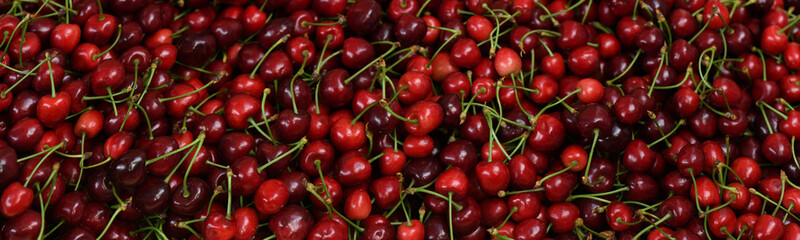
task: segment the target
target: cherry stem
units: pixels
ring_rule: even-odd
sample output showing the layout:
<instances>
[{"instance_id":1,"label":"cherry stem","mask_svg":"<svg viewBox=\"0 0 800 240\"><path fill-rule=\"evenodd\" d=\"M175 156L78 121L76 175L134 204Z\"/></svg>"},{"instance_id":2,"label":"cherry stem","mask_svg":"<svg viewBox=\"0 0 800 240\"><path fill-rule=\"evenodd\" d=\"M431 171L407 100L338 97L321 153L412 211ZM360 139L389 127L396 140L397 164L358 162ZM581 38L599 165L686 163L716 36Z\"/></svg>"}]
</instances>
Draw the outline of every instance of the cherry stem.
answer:
<instances>
[{"instance_id":1,"label":"cherry stem","mask_svg":"<svg viewBox=\"0 0 800 240\"><path fill-rule=\"evenodd\" d=\"M452 198L453 192L448 192L447 201L448 199L448 214L449 220L448 218L449 227L449 231L450 239L452 240L454 239L453 228L453 220L452 213L453 207L452 209L454 202L453 204Z\"/></svg>"},{"instance_id":2,"label":"cherry stem","mask_svg":"<svg viewBox=\"0 0 800 240\"><path fill-rule=\"evenodd\" d=\"M366 107L357 115L353 119L350 123L350 125L355 125L360 118L369 110L374 106L378 104L379 102L380 101L375 101Z\"/></svg>"},{"instance_id":3,"label":"cherry stem","mask_svg":"<svg viewBox=\"0 0 800 240\"><path fill-rule=\"evenodd\" d=\"M698 217L700 218L704 218L709 214L713 212L721 209L727 206L737 199L736 194L731 193L733 194L730 195L731 197L732 198L728 201L718 206L706 211L702 212L700 212Z\"/></svg>"},{"instance_id":4,"label":"cherry stem","mask_svg":"<svg viewBox=\"0 0 800 240\"><path fill-rule=\"evenodd\" d=\"M582 178L583 183L586 184L588 183L588 177L591 164L593 158L593 154L597 140L598 140L600 129L595 128L597 129L593 129L593 135L594 135L588 158L587 164L585 167L585 172L583 177Z\"/></svg>"},{"instance_id":5,"label":"cherry stem","mask_svg":"<svg viewBox=\"0 0 800 240\"><path fill-rule=\"evenodd\" d=\"M137 233L147 231L155 232L160 238L157 239L169 239L160 229L152 226L147 226L142 228L131 232L132 233ZM194 231L188 226L184 225L180 227L187 229L187 230L192 231Z\"/></svg>"},{"instance_id":6,"label":"cherry stem","mask_svg":"<svg viewBox=\"0 0 800 240\"><path fill-rule=\"evenodd\" d=\"M102 239L102 238L108 230L111 225L119 213L126 210L128 205L131 201L130 197L128 200L118 206L115 211L112 215L104 229L98 236L96 239Z\"/></svg>"},{"instance_id":7,"label":"cherry stem","mask_svg":"<svg viewBox=\"0 0 800 240\"><path fill-rule=\"evenodd\" d=\"M430 69L431 67L431 65L434 59L440 52L446 46L453 40L455 39L463 33L459 30L457 30L454 34L443 43L430 58L428 62L425 67L426 69ZM429 1L431 0L427 0Z\"/></svg>"},{"instance_id":8,"label":"cherry stem","mask_svg":"<svg viewBox=\"0 0 800 240\"><path fill-rule=\"evenodd\" d=\"M697 186L695 177L693 173L694 171L695 170L691 168L687 168L686 171L688 171L691 179L692 181L692 188L694 189L695 195L693 200L694 200L696 207L699 213L703 212L699 204L699 194L697 194L699 191Z\"/></svg>"},{"instance_id":9,"label":"cherry stem","mask_svg":"<svg viewBox=\"0 0 800 240\"><path fill-rule=\"evenodd\" d=\"M120 38L122 31L122 26L118 24L117 29L118 27L117 36L115 40L107 49L100 53L96 54L93 57L92 55L92 60L96 60L98 59L113 49L118 42Z\"/></svg>"},{"instance_id":10,"label":"cherry stem","mask_svg":"<svg viewBox=\"0 0 800 240\"><path fill-rule=\"evenodd\" d=\"M647 232L654 227L656 227L660 224L672 217L672 213L667 213L665 216L652 224L645 228L636 235L635 235L633 239L638 239L646 232Z\"/></svg>"},{"instance_id":11,"label":"cherry stem","mask_svg":"<svg viewBox=\"0 0 800 240\"><path fill-rule=\"evenodd\" d=\"M197 146L192 157L189 161L189 165L186 170L184 174L183 183L183 197L189 197L190 192L189 194L188 188L186 183L190 173L195 161L194 161L199 153L205 138L205 127L201 127L201 132L198 137L198 141L195 145Z\"/></svg>"},{"instance_id":12,"label":"cherry stem","mask_svg":"<svg viewBox=\"0 0 800 240\"><path fill-rule=\"evenodd\" d=\"M369 163L375 162L374 161L379 159L381 157L385 155L385 152L381 152L381 153L375 156L368 160Z\"/></svg>"},{"instance_id":13,"label":"cherry stem","mask_svg":"<svg viewBox=\"0 0 800 240\"><path fill-rule=\"evenodd\" d=\"M611 80L607 81L607 85L611 85L618 80L627 74L636 62L642 52L640 48L636 53L632 61L631 62L622 73L618 75L614 78Z\"/></svg>"},{"instance_id":14,"label":"cherry stem","mask_svg":"<svg viewBox=\"0 0 800 240\"><path fill-rule=\"evenodd\" d=\"M224 191L222 186L219 186L219 185L215 187L209 202L214 202L214 200L218 195ZM212 204L208 204L206 214L205 214L206 216L210 215L210 211L212 207Z\"/></svg>"},{"instance_id":15,"label":"cherry stem","mask_svg":"<svg viewBox=\"0 0 800 240\"><path fill-rule=\"evenodd\" d=\"M495 229L497 229L501 228L506 224L513 214L520 210L519 209L518 206L514 206L509 212L502 223Z\"/></svg>"},{"instance_id":16,"label":"cherry stem","mask_svg":"<svg viewBox=\"0 0 800 240\"><path fill-rule=\"evenodd\" d=\"M783 206L782 205L785 192L786 188L785 190L787 180L784 173L780 179L781 181L781 192L780 196L778 200L778 204L775 205ZM773 212L773 214L774 216L777 212L778 208L775 208Z\"/></svg>"},{"instance_id":17,"label":"cherry stem","mask_svg":"<svg viewBox=\"0 0 800 240\"><path fill-rule=\"evenodd\" d=\"M668 142L667 138L673 135L681 126L685 124L685 120L684 119L680 119L674 128L668 133L664 135L664 134L658 139L651 143L646 146L649 148L661 142L662 141L666 141L666 144L669 146L672 144Z\"/></svg>"},{"instance_id":18,"label":"cherry stem","mask_svg":"<svg viewBox=\"0 0 800 240\"><path fill-rule=\"evenodd\" d=\"M36 172L41 165L51 154L65 143L66 142L62 142L57 145L48 149L45 151L46 153L37 164L33 170L32 172ZM27 177L25 182L22 186L27 187L33 177L33 173L31 175Z\"/></svg>"},{"instance_id":19,"label":"cherry stem","mask_svg":"<svg viewBox=\"0 0 800 240\"><path fill-rule=\"evenodd\" d=\"M648 96L651 96L655 86L656 81L660 74L663 66L665 65L665 61L667 58L667 46L665 43L660 50L662 56L659 63L659 67L658 67L654 77L648 91Z\"/></svg>"},{"instance_id":20,"label":"cherry stem","mask_svg":"<svg viewBox=\"0 0 800 240\"><path fill-rule=\"evenodd\" d=\"M173 38L177 38L181 37L182 33L183 33L191 28L189 26L185 26L170 34L169 36Z\"/></svg>"},{"instance_id":21,"label":"cherry stem","mask_svg":"<svg viewBox=\"0 0 800 240\"><path fill-rule=\"evenodd\" d=\"M148 165L175 154L179 153L185 150L197 145L202 142L205 137L205 133L201 132L196 139L192 142L180 148L165 154L152 159L146 161L144 165Z\"/></svg>"},{"instance_id":22,"label":"cherry stem","mask_svg":"<svg viewBox=\"0 0 800 240\"><path fill-rule=\"evenodd\" d=\"M278 145L278 142L273 138L271 133L271 129L268 125L269 122L271 122L275 119L276 119L277 115L273 115L275 116L269 118L265 120L261 123L256 123L254 119L252 117L247 119L247 120L251 125L253 127L260 133L268 140L274 144L272 145ZM262 124L267 125L267 126L264 127L268 130L265 132L258 126Z\"/></svg>"},{"instance_id":23,"label":"cherry stem","mask_svg":"<svg viewBox=\"0 0 800 240\"><path fill-rule=\"evenodd\" d=\"M402 199L399 203L405 216L406 220L407 227L408 226L412 226L411 221L411 219L408 212L406 208L403 200Z\"/></svg>"},{"instance_id":24,"label":"cherry stem","mask_svg":"<svg viewBox=\"0 0 800 240\"><path fill-rule=\"evenodd\" d=\"M316 23L318 22L312 22L304 21L301 23L302 27L315 26L328 26L339 25L343 22L338 21L324 22Z\"/></svg>"},{"instance_id":25,"label":"cherry stem","mask_svg":"<svg viewBox=\"0 0 800 240\"><path fill-rule=\"evenodd\" d=\"M176 96L163 98L159 98L158 101L160 102L164 102L178 99L189 96L193 94L195 94L220 81L218 80L220 79L213 79L201 87L189 92Z\"/></svg>"},{"instance_id":26,"label":"cherry stem","mask_svg":"<svg viewBox=\"0 0 800 240\"><path fill-rule=\"evenodd\" d=\"M586 0L580 0L580 1L572 5L568 8L555 13L553 13L540 17L541 20L544 20L548 18L551 18L560 14L562 14L570 11L577 7L585 1Z\"/></svg>"},{"instance_id":27,"label":"cherry stem","mask_svg":"<svg viewBox=\"0 0 800 240\"><path fill-rule=\"evenodd\" d=\"M434 191L429 190L423 187L411 188L410 186L406 191L410 194L412 195L417 192L419 192L432 195L441 199L446 200L448 199L448 197ZM452 201L451 206L455 207L457 211L461 211L462 207L462 206Z\"/></svg>"},{"instance_id":28,"label":"cherry stem","mask_svg":"<svg viewBox=\"0 0 800 240\"><path fill-rule=\"evenodd\" d=\"M791 148L792 156L794 160L796 165L800 168L800 161L799 163L795 153L795 139L794 135L791 139ZM790 182L791 184L791 181Z\"/></svg>"},{"instance_id":29,"label":"cherry stem","mask_svg":"<svg viewBox=\"0 0 800 240\"><path fill-rule=\"evenodd\" d=\"M691 76L692 79L694 79L694 75L692 66L694 62L691 62L687 68L685 72L686 73L683 80L680 82L676 84L669 86L654 86L653 89L663 90L664 89L672 89L681 87L689 78Z\"/></svg>"},{"instance_id":30,"label":"cherry stem","mask_svg":"<svg viewBox=\"0 0 800 240\"><path fill-rule=\"evenodd\" d=\"M299 150L303 149L303 148L308 141L304 136L303 138L298 141L292 149L280 155L271 161L268 162L261 166L257 169L259 173L261 172L271 165L290 155L291 154L296 151ZM315 164L316 166L316 161Z\"/></svg>"},{"instance_id":31,"label":"cherry stem","mask_svg":"<svg viewBox=\"0 0 800 240\"><path fill-rule=\"evenodd\" d=\"M262 57L254 68L251 72L249 76L250 79L255 79L255 75L256 73L260 68L260 67L263 63L267 57L276 47L285 42L288 41L289 35L286 35L282 37L277 41L265 52L263 57Z\"/></svg>"},{"instance_id":32,"label":"cherry stem","mask_svg":"<svg viewBox=\"0 0 800 240\"><path fill-rule=\"evenodd\" d=\"M579 164L577 161L573 161L571 165L570 166L560 170L552 173L548 175L537 181L534 187L534 188L538 188L541 187L542 183L547 180L553 177L568 171L573 167L577 166Z\"/></svg>"},{"instance_id":33,"label":"cherry stem","mask_svg":"<svg viewBox=\"0 0 800 240\"><path fill-rule=\"evenodd\" d=\"M298 115L298 110L296 102L294 87L294 83L297 77L303 74L304 72L305 67L308 60L308 53L307 49L302 52L304 59L299 69L295 75L290 79L290 92L290 96L292 103L293 112Z\"/></svg>"},{"instance_id":34,"label":"cherry stem","mask_svg":"<svg viewBox=\"0 0 800 240\"><path fill-rule=\"evenodd\" d=\"M389 113L393 116L397 118L402 121L417 125L419 124L419 119L409 119L399 115L400 114L395 113L383 99L382 99L380 100L379 101L381 106Z\"/></svg>"},{"instance_id":35,"label":"cherry stem","mask_svg":"<svg viewBox=\"0 0 800 240\"><path fill-rule=\"evenodd\" d=\"M231 209L232 199L232 179L233 173L232 169L228 168L226 169L227 187L227 195L228 199L227 200L226 217L227 219L231 219L231 213L232 213Z\"/></svg>"},{"instance_id":36,"label":"cherry stem","mask_svg":"<svg viewBox=\"0 0 800 240\"><path fill-rule=\"evenodd\" d=\"M104 16L104 12L102 6L101 0L97 0L98 8L99 8L99 12L100 16L99 16L98 20L103 21L105 19ZM99 237L98 238L99 240Z\"/></svg>"},{"instance_id":37,"label":"cherry stem","mask_svg":"<svg viewBox=\"0 0 800 240\"><path fill-rule=\"evenodd\" d=\"M800 16L798 16L794 18L791 23L788 24L788 25L777 31L777 33L782 34L787 30L790 29L796 24L800 21Z\"/></svg>"},{"instance_id":38,"label":"cherry stem","mask_svg":"<svg viewBox=\"0 0 800 240\"><path fill-rule=\"evenodd\" d=\"M53 169L50 175L46 181L44 185L43 189L38 189L40 190L39 192L40 194L49 188L50 188L48 195L48 204L45 204L45 208L49 203L52 197L52 193L53 193L55 189L55 184L54 186L53 181L58 174L58 170L60 169L60 163L57 162L53 164L52 169ZM38 187L38 182L34 184Z\"/></svg>"},{"instance_id":39,"label":"cherry stem","mask_svg":"<svg viewBox=\"0 0 800 240\"><path fill-rule=\"evenodd\" d=\"M321 160L315 160L314 163L317 169L323 188L324 191L328 199L323 201L321 198L320 200L327 205L332 199L331 194L330 196L329 190L327 186L326 181L324 178L324 174L322 172L321 164Z\"/></svg>"},{"instance_id":40,"label":"cherry stem","mask_svg":"<svg viewBox=\"0 0 800 240\"><path fill-rule=\"evenodd\" d=\"M41 239L49 239L48 237L52 234L63 225L66 221L67 220L63 219L56 224L56 225L40 238Z\"/></svg>"},{"instance_id":41,"label":"cherry stem","mask_svg":"<svg viewBox=\"0 0 800 240\"><path fill-rule=\"evenodd\" d=\"M629 187L624 187L622 188L617 189L607 192L590 194L574 195L568 197L566 201L571 201L576 199L585 198L604 196L610 195L622 192L629 191Z\"/></svg>"},{"instance_id":42,"label":"cherry stem","mask_svg":"<svg viewBox=\"0 0 800 240\"><path fill-rule=\"evenodd\" d=\"M419 10L416 15L418 17L419 17L421 13L422 14L426 7L431 1L432 0L426 0L421 6Z\"/></svg>"},{"instance_id":43,"label":"cherry stem","mask_svg":"<svg viewBox=\"0 0 800 240\"><path fill-rule=\"evenodd\" d=\"M758 101L756 105L760 108L760 109L765 122L770 134L774 133L774 132L768 117L767 116L766 112L764 109L763 105L766 105L762 103L764 102L759 102L761 103L760 105Z\"/></svg>"},{"instance_id":44,"label":"cherry stem","mask_svg":"<svg viewBox=\"0 0 800 240\"><path fill-rule=\"evenodd\" d=\"M167 183L177 171L180 166L182 166L183 162L186 160L189 155L190 154L185 154L179 161L178 163L172 170L164 179L164 182ZM200 147L202 147L198 145L193 146L198 148Z\"/></svg>"},{"instance_id":45,"label":"cherry stem","mask_svg":"<svg viewBox=\"0 0 800 240\"><path fill-rule=\"evenodd\" d=\"M314 196L325 205L326 209L329 211L329 215L331 214L335 214L337 215L354 228L359 232L363 232L364 230L363 228L354 223L349 219L345 216L338 212L334 207L330 206L330 203L327 201L330 201L330 197L328 200L323 200L323 198L315 191L314 186L313 184L309 183L307 184L306 190ZM331 215L331 219L333 219L333 216Z\"/></svg>"},{"instance_id":46,"label":"cherry stem","mask_svg":"<svg viewBox=\"0 0 800 240\"><path fill-rule=\"evenodd\" d=\"M530 120L535 123L535 122L539 117L541 115L548 109L560 104L571 97L571 96L576 94L580 92L581 90L580 88L571 92L562 98L555 102L549 104L542 108L537 114L534 119ZM575 113L573 108L571 112ZM533 127L535 128L535 124Z\"/></svg>"},{"instance_id":47,"label":"cherry stem","mask_svg":"<svg viewBox=\"0 0 800 240\"><path fill-rule=\"evenodd\" d=\"M85 152L85 142L86 132L82 130L81 135L81 154L82 156L79 162L79 166L83 166L83 163L85 160L90 155ZM83 175L83 168L81 167L79 171L78 178L75 185L74 190L75 191L77 191L80 185L81 180Z\"/></svg>"},{"instance_id":48,"label":"cherry stem","mask_svg":"<svg viewBox=\"0 0 800 240\"><path fill-rule=\"evenodd\" d=\"M49 57L49 53L45 53L45 55L47 59L47 63L49 71L49 76L51 87L51 97L54 98L56 97L55 82L54 84L53 69L51 64L51 60Z\"/></svg>"},{"instance_id":49,"label":"cherry stem","mask_svg":"<svg viewBox=\"0 0 800 240\"><path fill-rule=\"evenodd\" d=\"M392 215L400 206L399 202L405 201L404 200L407 194L406 195L406 191L401 191L400 196L400 200L391 210L387 212L382 216L387 217L388 217ZM398 173L398 175L400 178L400 180L398 181L400 185L400 188L402 188L402 173ZM409 188L414 186L414 181L412 181L409 186Z\"/></svg>"},{"instance_id":50,"label":"cherry stem","mask_svg":"<svg viewBox=\"0 0 800 240\"><path fill-rule=\"evenodd\" d=\"M784 211L789 215L798 220L800 220L797 216L793 214L790 210L775 202L773 200L759 192L755 189L753 188L749 188L749 192L756 195L766 201L765 204L770 203L776 206L776 210L778 208Z\"/></svg>"},{"instance_id":51,"label":"cherry stem","mask_svg":"<svg viewBox=\"0 0 800 240\"><path fill-rule=\"evenodd\" d=\"M357 72L344 81L345 84L348 84L367 69L377 62L381 59L384 59L388 54L392 53L395 49L399 47L401 45L398 43L394 43L391 48L380 56L369 63L367 64Z\"/></svg>"},{"instance_id":52,"label":"cherry stem","mask_svg":"<svg viewBox=\"0 0 800 240\"><path fill-rule=\"evenodd\" d=\"M396 61L391 65L384 70L388 71L392 71L393 67L402 62L407 58L419 51L419 46L410 46L412 47L405 48L400 50L395 53L394 53L387 59L390 59L395 56L401 54L405 52L407 52L405 55ZM359 73L352 76L358 76ZM396 45L399 43L393 43Z\"/></svg>"},{"instance_id":53,"label":"cherry stem","mask_svg":"<svg viewBox=\"0 0 800 240\"><path fill-rule=\"evenodd\" d=\"M759 100L755 103L761 107L765 107L769 109L784 119L788 119L788 116L780 111L771 106L765 102L761 100Z\"/></svg>"},{"instance_id":54,"label":"cherry stem","mask_svg":"<svg viewBox=\"0 0 800 240\"><path fill-rule=\"evenodd\" d=\"M502 197L514 195L524 193L539 192L544 191L544 188L540 188L542 187L538 188L534 188L523 190L522 190L507 192L503 190L499 191L497 195L498 197L502 198Z\"/></svg>"},{"instance_id":55,"label":"cherry stem","mask_svg":"<svg viewBox=\"0 0 800 240\"><path fill-rule=\"evenodd\" d=\"M333 35L326 35L326 40L321 52L320 51L320 56L318 61L317 66L312 73L312 74L315 78L319 76L321 68L323 67L323 60L325 60L324 55L330 42L333 38Z\"/></svg>"},{"instance_id":56,"label":"cherry stem","mask_svg":"<svg viewBox=\"0 0 800 240\"><path fill-rule=\"evenodd\" d=\"M34 71L35 71L44 64L51 59L47 58L43 61L38 64L33 68L22 76L22 78L21 78L6 90L4 92L0 93L0 98L5 98L7 95L9 93L17 86L25 80L28 76L32 75Z\"/></svg>"}]
</instances>

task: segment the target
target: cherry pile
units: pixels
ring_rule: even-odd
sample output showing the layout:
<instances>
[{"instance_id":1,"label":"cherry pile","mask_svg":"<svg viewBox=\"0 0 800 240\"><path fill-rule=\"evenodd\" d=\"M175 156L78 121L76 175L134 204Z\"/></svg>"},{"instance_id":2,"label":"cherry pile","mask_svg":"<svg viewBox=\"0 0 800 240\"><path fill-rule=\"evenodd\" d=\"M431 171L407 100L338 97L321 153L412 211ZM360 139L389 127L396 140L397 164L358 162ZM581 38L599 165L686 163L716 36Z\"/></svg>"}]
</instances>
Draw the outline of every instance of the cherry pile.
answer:
<instances>
[{"instance_id":1,"label":"cherry pile","mask_svg":"<svg viewBox=\"0 0 800 240\"><path fill-rule=\"evenodd\" d=\"M800 163L794 148L800 148L800 64L800 0L405 0L174 0L0 0L0 134L0 239L334 239L649 239L689 240L714 239L800 240Z\"/></svg>"}]
</instances>

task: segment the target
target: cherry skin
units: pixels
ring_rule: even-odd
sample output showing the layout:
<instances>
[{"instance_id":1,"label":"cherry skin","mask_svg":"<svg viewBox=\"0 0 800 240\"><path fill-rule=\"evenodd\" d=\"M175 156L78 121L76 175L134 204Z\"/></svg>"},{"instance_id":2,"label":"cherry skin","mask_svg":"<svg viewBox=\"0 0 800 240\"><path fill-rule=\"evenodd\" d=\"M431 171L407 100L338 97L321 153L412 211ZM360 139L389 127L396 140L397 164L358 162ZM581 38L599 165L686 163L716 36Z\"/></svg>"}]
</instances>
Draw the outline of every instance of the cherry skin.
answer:
<instances>
[{"instance_id":1,"label":"cherry skin","mask_svg":"<svg viewBox=\"0 0 800 240\"><path fill-rule=\"evenodd\" d=\"M18 216L27 210L31 205L34 197L33 190L24 186L19 182L14 182L7 186L0 197L1 204L0 205L0 212L2 212L3 216L10 218Z\"/></svg>"},{"instance_id":2,"label":"cherry skin","mask_svg":"<svg viewBox=\"0 0 800 240\"><path fill-rule=\"evenodd\" d=\"M753 227L753 235L754 239L780 239L784 234L784 226L781 221L777 218L773 216L765 214L761 214L763 215L759 216Z\"/></svg>"},{"instance_id":3,"label":"cherry skin","mask_svg":"<svg viewBox=\"0 0 800 240\"><path fill-rule=\"evenodd\" d=\"M270 230L282 239L301 239L305 238L314 224L314 220L311 214L307 210L300 206L296 205L288 205L282 209L271 218L270 217L269 226Z\"/></svg>"},{"instance_id":4,"label":"cherry skin","mask_svg":"<svg viewBox=\"0 0 800 240\"><path fill-rule=\"evenodd\" d=\"M435 188L437 192L444 195L448 194L452 194L454 199L461 199L467 196L468 181L467 177L461 169L457 168L450 168L441 173L436 181Z\"/></svg>"},{"instance_id":5,"label":"cherry skin","mask_svg":"<svg viewBox=\"0 0 800 240\"><path fill-rule=\"evenodd\" d=\"M510 175L508 167L498 159L490 162L483 161L477 164L475 171L482 189L489 195L496 195L500 191L506 189L510 181Z\"/></svg>"},{"instance_id":6,"label":"cherry skin","mask_svg":"<svg viewBox=\"0 0 800 240\"><path fill-rule=\"evenodd\" d=\"M232 239L236 233L236 224L231 220L226 218L224 214L217 212L213 212L205 219L203 229L203 237L206 239Z\"/></svg>"},{"instance_id":7,"label":"cherry skin","mask_svg":"<svg viewBox=\"0 0 800 240\"><path fill-rule=\"evenodd\" d=\"M270 215L278 212L289 200L289 192L282 180L271 179L262 183L256 191L256 209L262 214Z\"/></svg>"},{"instance_id":8,"label":"cherry skin","mask_svg":"<svg viewBox=\"0 0 800 240\"><path fill-rule=\"evenodd\" d=\"M424 239L425 235L425 228L422 222L415 219L400 225L397 229L397 239L414 240L420 240Z\"/></svg>"},{"instance_id":9,"label":"cherry skin","mask_svg":"<svg viewBox=\"0 0 800 240\"><path fill-rule=\"evenodd\" d=\"M559 233L570 231L574 227L575 223L579 216L579 211L578 207L570 203L557 203L550 206L547 211L547 217L549 221L553 224L553 231Z\"/></svg>"}]
</instances>

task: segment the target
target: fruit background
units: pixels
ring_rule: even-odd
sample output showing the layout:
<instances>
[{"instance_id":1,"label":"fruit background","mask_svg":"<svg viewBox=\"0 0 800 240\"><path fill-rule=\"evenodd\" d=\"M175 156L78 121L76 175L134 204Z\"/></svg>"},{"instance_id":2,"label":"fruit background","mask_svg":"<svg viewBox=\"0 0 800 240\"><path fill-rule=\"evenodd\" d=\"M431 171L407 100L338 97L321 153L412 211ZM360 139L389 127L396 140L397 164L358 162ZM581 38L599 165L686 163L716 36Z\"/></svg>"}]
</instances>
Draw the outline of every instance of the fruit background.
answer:
<instances>
[{"instance_id":1,"label":"fruit background","mask_svg":"<svg viewBox=\"0 0 800 240\"><path fill-rule=\"evenodd\" d=\"M0 239L277 239L396 239L400 240L473 239L659 239L680 240L721 239L800 240L800 165L795 148L800 146L800 54L799 0L252 0L0 0L0 115Z\"/></svg>"}]
</instances>

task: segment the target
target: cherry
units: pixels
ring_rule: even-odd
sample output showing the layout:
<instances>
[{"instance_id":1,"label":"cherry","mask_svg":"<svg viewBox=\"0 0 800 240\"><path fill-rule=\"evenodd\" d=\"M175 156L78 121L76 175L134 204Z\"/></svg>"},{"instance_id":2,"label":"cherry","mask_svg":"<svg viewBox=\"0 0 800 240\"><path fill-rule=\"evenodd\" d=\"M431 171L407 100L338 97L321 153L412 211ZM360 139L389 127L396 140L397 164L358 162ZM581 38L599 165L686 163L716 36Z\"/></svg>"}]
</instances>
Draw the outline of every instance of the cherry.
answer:
<instances>
[{"instance_id":1,"label":"cherry","mask_svg":"<svg viewBox=\"0 0 800 240\"><path fill-rule=\"evenodd\" d=\"M514 228L513 235L514 239L544 239L546 234L546 224L541 220L534 218L529 218L517 224Z\"/></svg>"},{"instance_id":2,"label":"cherry","mask_svg":"<svg viewBox=\"0 0 800 240\"><path fill-rule=\"evenodd\" d=\"M170 200L170 209L177 213L185 215L192 215L197 213L203 208L205 203L211 196L212 189L208 185L206 182L198 178L191 177L186 180L186 191L182 188L175 188L172 192Z\"/></svg>"},{"instance_id":3,"label":"cherry","mask_svg":"<svg viewBox=\"0 0 800 240\"><path fill-rule=\"evenodd\" d=\"M759 215L752 229L752 232L754 239L780 239L784 234L784 226L779 219L773 216L765 214Z\"/></svg>"},{"instance_id":4,"label":"cherry","mask_svg":"<svg viewBox=\"0 0 800 240\"><path fill-rule=\"evenodd\" d=\"M376 205L382 209L390 209L397 205L400 200L402 190L400 184L398 184L400 179L395 176L386 176L375 180L370 184L369 188L370 192L375 199Z\"/></svg>"},{"instance_id":5,"label":"cherry","mask_svg":"<svg viewBox=\"0 0 800 240\"><path fill-rule=\"evenodd\" d=\"M502 162L498 160L488 162L484 161L480 162L476 165L475 170L481 188L489 195L496 195L500 191L506 189L510 181L510 175L508 167Z\"/></svg>"},{"instance_id":6,"label":"cherry","mask_svg":"<svg viewBox=\"0 0 800 240\"><path fill-rule=\"evenodd\" d=\"M783 34L781 26L775 25L771 25L765 28L761 34L761 47L765 53L774 55L779 54L787 49L788 41L787 36Z\"/></svg>"},{"instance_id":7,"label":"cherry","mask_svg":"<svg viewBox=\"0 0 800 240\"><path fill-rule=\"evenodd\" d=\"M314 221L310 213L302 207L297 205L288 205L270 218L269 225L270 230L278 237L282 239L302 239L306 237L313 225Z\"/></svg>"},{"instance_id":8,"label":"cherry","mask_svg":"<svg viewBox=\"0 0 800 240\"><path fill-rule=\"evenodd\" d=\"M146 170L145 166L146 154L144 151L137 149L133 149L122 154L117 157L112 157L113 161L111 162L109 175L111 181L116 185L126 187L133 187L142 184L145 180ZM110 156L114 156L116 154L109 154Z\"/></svg>"},{"instance_id":9,"label":"cherry","mask_svg":"<svg viewBox=\"0 0 800 240\"><path fill-rule=\"evenodd\" d=\"M546 114L544 114L539 116L535 123L534 130L528 140L529 146L536 150L546 152L554 150L562 144L565 138L565 132L564 125L558 119Z\"/></svg>"},{"instance_id":10,"label":"cherry","mask_svg":"<svg viewBox=\"0 0 800 240\"><path fill-rule=\"evenodd\" d=\"M497 72L502 78L511 74L518 74L522 67L522 62L519 56L515 51L510 48L502 48L497 51L495 58L494 65Z\"/></svg>"},{"instance_id":11,"label":"cherry","mask_svg":"<svg viewBox=\"0 0 800 240\"><path fill-rule=\"evenodd\" d=\"M202 234L205 239L232 239L236 233L236 224L230 219L226 218L223 213L216 212L212 212L204 221L203 232Z\"/></svg>"},{"instance_id":12,"label":"cherry","mask_svg":"<svg viewBox=\"0 0 800 240\"><path fill-rule=\"evenodd\" d=\"M143 214L151 215L166 210L169 205L170 193L168 184L158 179L150 178L144 182L144 184L138 187L134 195L134 206Z\"/></svg>"},{"instance_id":13,"label":"cherry","mask_svg":"<svg viewBox=\"0 0 800 240\"><path fill-rule=\"evenodd\" d=\"M400 239L415 240L419 240L424 239L425 235L425 227L421 221L415 219L410 221L406 224L402 224L398 226L396 239Z\"/></svg>"},{"instance_id":14,"label":"cherry","mask_svg":"<svg viewBox=\"0 0 800 240\"><path fill-rule=\"evenodd\" d=\"M40 232L43 226L42 218L40 213L32 210L28 210L20 215L10 219L6 225L3 230L3 234L4 238L9 239L36 239Z\"/></svg>"},{"instance_id":15,"label":"cherry","mask_svg":"<svg viewBox=\"0 0 800 240\"><path fill-rule=\"evenodd\" d=\"M577 220L579 216L579 211L578 207L570 203L557 203L550 206L547 210L547 218L549 222L553 224L552 230L557 233L563 233L572 230L575 225L575 220Z\"/></svg>"},{"instance_id":16,"label":"cherry","mask_svg":"<svg viewBox=\"0 0 800 240\"><path fill-rule=\"evenodd\" d=\"M435 102L425 101L421 101L416 103L415 103L408 108L404 117L408 120L404 122L405 129L410 133L416 135L425 135L431 132L441 124L443 118L443 114L441 106Z\"/></svg>"},{"instance_id":17,"label":"cherry","mask_svg":"<svg viewBox=\"0 0 800 240\"><path fill-rule=\"evenodd\" d=\"M15 217L20 215L28 209L32 204L34 195L33 190L24 186L19 182L13 182L5 188L0 199L2 203L0 206L0 212L2 212L3 216L10 218Z\"/></svg>"},{"instance_id":18,"label":"cherry","mask_svg":"<svg viewBox=\"0 0 800 240\"><path fill-rule=\"evenodd\" d=\"M337 180L342 184L350 186L359 184L367 180L372 172L372 167L369 163L364 157L358 156L343 156L338 162Z\"/></svg>"},{"instance_id":19,"label":"cherry","mask_svg":"<svg viewBox=\"0 0 800 240\"><path fill-rule=\"evenodd\" d=\"M658 192L658 185L653 178L645 174L639 173L633 173L628 176L627 183L628 191L624 193L624 198L635 201L649 201L655 199Z\"/></svg>"},{"instance_id":20,"label":"cherry","mask_svg":"<svg viewBox=\"0 0 800 240\"><path fill-rule=\"evenodd\" d=\"M693 199L695 199L700 206L709 206L717 204L720 202L719 191L718 186L715 185L712 180L706 177L700 177L696 179L695 186L691 190L690 194Z\"/></svg>"}]
</instances>

